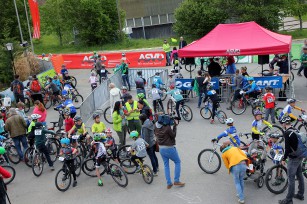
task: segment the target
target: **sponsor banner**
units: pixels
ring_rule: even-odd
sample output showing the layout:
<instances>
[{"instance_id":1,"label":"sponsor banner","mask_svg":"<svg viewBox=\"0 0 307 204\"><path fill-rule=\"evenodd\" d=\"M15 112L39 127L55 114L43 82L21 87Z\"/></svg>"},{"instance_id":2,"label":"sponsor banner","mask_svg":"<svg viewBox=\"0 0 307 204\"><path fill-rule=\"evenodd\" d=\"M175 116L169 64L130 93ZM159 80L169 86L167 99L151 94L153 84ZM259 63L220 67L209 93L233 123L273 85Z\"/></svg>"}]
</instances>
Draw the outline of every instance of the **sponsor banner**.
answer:
<instances>
[{"instance_id":1,"label":"sponsor banner","mask_svg":"<svg viewBox=\"0 0 307 204\"><path fill-rule=\"evenodd\" d=\"M41 85L45 86L43 85L45 84L47 80L46 79L47 76L53 78L56 74L55 70L54 69L50 69L50 70L44 72L37 75L37 77L39 81L41 84Z\"/></svg>"},{"instance_id":2,"label":"sponsor banner","mask_svg":"<svg viewBox=\"0 0 307 204\"><path fill-rule=\"evenodd\" d=\"M283 81L282 76L268 76L264 77L254 77L254 79L257 85L261 88L265 88L267 86L271 86L273 88L282 88L283 86L282 79Z\"/></svg>"},{"instance_id":3,"label":"sponsor banner","mask_svg":"<svg viewBox=\"0 0 307 204\"><path fill-rule=\"evenodd\" d=\"M194 79L175 79L176 83L176 88L180 89L181 90L192 90L193 86L192 88L191 84Z\"/></svg>"},{"instance_id":4,"label":"sponsor banner","mask_svg":"<svg viewBox=\"0 0 307 204\"><path fill-rule=\"evenodd\" d=\"M164 67L166 64L165 52L161 51L148 51L144 52L127 52L125 59L126 63L128 63L130 68L134 68L155 67ZM63 58L65 64L68 69L92 69L94 64L93 59L91 59L92 53L86 54L62 54ZM122 59L122 52L116 53L98 53L98 55L101 55L101 59L104 65L108 68L113 68L120 64L120 60Z\"/></svg>"}]
</instances>

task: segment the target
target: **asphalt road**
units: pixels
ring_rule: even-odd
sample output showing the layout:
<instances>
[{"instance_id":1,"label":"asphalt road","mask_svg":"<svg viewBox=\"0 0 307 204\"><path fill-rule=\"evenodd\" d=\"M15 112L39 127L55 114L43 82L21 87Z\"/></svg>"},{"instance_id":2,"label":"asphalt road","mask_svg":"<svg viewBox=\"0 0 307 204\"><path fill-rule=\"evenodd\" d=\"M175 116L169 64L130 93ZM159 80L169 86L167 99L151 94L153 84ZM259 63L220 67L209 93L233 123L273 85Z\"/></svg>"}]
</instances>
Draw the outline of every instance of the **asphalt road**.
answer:
<instances>
[{"instance_id":1,"label":"asphalt road","mask_svg":"<svg viewBox=\"0 0 307 204\"><path fill-rule=\"evenodd\" d=\"M153 183L149 185L144 182L140 174L132 175L128 175L129 183L126 188L119 187L112 179L109 175L103 176L104 187L98 187L96 178L91 178L81 173L77 180L79 185L74 188L70 187L69 190L63 193L57 190L55 186L55 173L62 167L58 161L55 164L56 171L51 172L46 164L43 174L39 177L35 177L30 168L23 163L17 165L13 165L17 172L15 180L8 187L8 193L13 204L20 203L58 203L56 204L65 203L83 204L90 203L109 203L120 204L144 203L149 204L153 203L166 204L172 203L183 204L189 203L220 204L228 204L237 203L236 193L232 177L227 171L223 164L221 168L216 174L210 175L202 172L197 163L197 157L200 151L203 149L212 147L210 140L226 129L226 125L218 124L211 124L200 116L199 111L196 107L197 99L193 99L187 104L192 108L194 117L191 122L180 121L177 136L177 148L182 161L181 181L186 183L186 186L181 188L175 187L169 190L166 189L166 183L163 170L163 162L158 152L158 156L160 167L159 177L155 177ZM271 203L276 203L285 197L285 193L279 195L275 195L269 192L264 185L260 190L253 181L245 181L245 187L246 203L250 204ZM235 121L235 125L239 132L249 132L253 118L250 107L242 116L236 116L226 109L227 104L222 104L222 108L226 112L228 117L233 117ZM89 74L89 70L70 70L71 74L75 76L78 80L77 88L84 97L90 92L90 86L87 82ZM295 92L297 99L302 100L297 105L307 109L306 78L295 78ZM56 121L58 117L55 111L49 110L47 120L50 121ZM249 70L256 69L257 65L249 65ZM174 166L171 163L171 174L173 175ZM268 160L266 167L273 165ZM285 106L284 102L280 102L278 106ZM294 203L306 203L304 202L295 200ZM248 71L258 73L260 70ZM150 164L149 159L146 159L146 163ZM127 139L128 143L132 143L130 139ZM114 138L118 141L116 134ZM107 127L112 126L106 123ZM241 66L237 64L237 69ZM307 197L306 191L304 196ZM183 71L184 75L188 75Z\"/></svg>"}]
</instances>

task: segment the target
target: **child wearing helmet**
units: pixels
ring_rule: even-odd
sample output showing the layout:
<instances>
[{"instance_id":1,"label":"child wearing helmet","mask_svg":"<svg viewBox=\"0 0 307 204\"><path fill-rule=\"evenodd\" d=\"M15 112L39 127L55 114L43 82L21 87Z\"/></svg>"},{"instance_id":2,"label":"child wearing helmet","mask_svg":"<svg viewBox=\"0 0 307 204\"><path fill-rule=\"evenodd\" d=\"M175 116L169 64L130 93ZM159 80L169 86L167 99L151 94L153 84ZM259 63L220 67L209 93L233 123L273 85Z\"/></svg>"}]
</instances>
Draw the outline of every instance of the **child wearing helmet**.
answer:
<instances>
[{"instance_id":1,"label":"child wearing helmet","mask_svg":"<svg viewBox=\"0 0 307 204\"><path fill-rule=\"evenodd\" d=\"M261 94L261 89L256 83L254 80L254 77L247 77L248 83L246 86L244 86L242 90L246 91L243 93L245 94L249 94L249 96L253 98L257 98L257 96Z\"/></svg>"},{"instance_id":2,"label":"child wearing helmet","mask_svg":"<svg viewBox=\"0 0 307 204\"><path fill-rule=\"evenodd\" d=\"M73 176L74 181L73 183L73 187L77 186L76 176L75 169L74 160L74 156L77 155L78 152L76 148L73 148L70 144L70 139L68 138L63 138L60 140L61 146L63 148L61 148L59 156L64 156L66 163L69 169Z\"/></svg>"},{"instance_id":3,"label":"child wearing helmet","mask_svg":"<svg viewBox=\"0 0 307 204\"><path fill-rule=\"evenodd\" d=\"M146 149L149 145L145 140L139 137L139 133L136 131L132 131L130 134L130 138L134 140L134 142L131 146L131 150L130 151L132 155L131 157L131 161L134 163L137 168L136 172L137 174L140 170L140 167L138 163L137 164L136 159L138 159L141 161L145 158L147 154Z\"/></svg>"},{"instance_id":4,"label":"child wearing helmet","mask_svg":"<svg viewBox=\"0 0 307 204\"><path fill-rule=\"evenodd\" d=\"M94 154L95 162L96 174L98 178L98 186L103 186L103 185L99 169L102 163L105 162L106 156L106 149L104 143L106 142L106 138L104 134L103 133L103 137L101 133L96 133L93 135L93 139L94 141L92 142L91 149L89 155L92 156L90 155Z\"/></svg>"},{"instance_id":5,"label":"child wearing helmet","mask_svg":"<svg viewBox=\"0 0 307 204\"><path fill-rule=\"evenodd\" d=\"M161 107L163 112L164 112L164 107L161 99L161 95L164 93L159 89L157 89L155 84L152 84L152 91L151 89L153 103L154 111L156 114L157 112L157 103L159 103Z\"/></svg>"},{"instance_id":6,"label":"child wearing helmet","mask_svg":"<svg viewBox=\"0 0 307 204\"><path fill-rule=\"evenodd\" d=\"M182 102L183 104L183 97L181 93L181 90L180 90L173 86L170 86L170 90L167 92L166 93L166 94L170 94L175 100L176 101L176 105L175 107L178 119L178 120L182 120L181 119L179 111L179 106Z\"/></svg>"},{"instance_id":7,"label":"child wearing helmet","mask_svg":"<svg viewBox=\"0 0 307 204\"><path fill-rule=\"evenodd\" d=\"M265 134L262 132L260 132L262 128L262 124L264 124L270 128L272 128L272 125L268 122L267 121L262 119L262 112L260 110L256 109L253 114L255 119L252 123L252 139L255 140L259 140L259 136Z\"/></svg>"},{"instance_id":8,"label":"child wearing helmet","mask_svg":"<svg viewBox=\"0 0 307 204\"><path fill-rule=\"evenodd\" d=\"M212 142L218 142L221 138L226 137L228 136L230 141L235 147L239 147L241 142L237 134L237 131L234 125L233 124L234 120L232 118L228 118L225 120L226 126L227 124L227 129L219 135L218 134L217 138L212 139Z\"/></svg>"},{"instance_id":9,"label":"child wearing helmet","mask_svg":"<svg viewBox=\"0 0 307 204\"><path fill-rule=\"evenodd\" d=\"M53 78L52 82L55 84L56 84L56 85L59 89L60 91L62 89L62 85L60 81L61 80L59 80L57 75L56 74Z\"/></svg>"},{"instance_id":10,"label":"child wearing helmet","mask_svg":"<svg viewBox=\"0 0 307 204\"><path fill-rule=\"evenodd\" d=\"M125 86L124 85L121 89L122 94L121 95L121 99L123 99L123 104L127 102L128 101L128 97L130 94L128 91L127 87Z\"/></svg>"},{"instance_id":11,"label":"child wearing helmet","mask_svg":"<svg viewBox=\"0 0 307 204\"><path fill-rule=\"evenodd\" d=\"M146 82L145 78L142 77L142 71L138 71L137 73L137 77L135 79L136 88L137 94L143 93L144 95L144 97L142 98L146 99L146 95L145 88Z\"/></svg>"},{"instance_id":12,"label":"child wearing helmet","mask_svg":"<svg viewBox=\"0 0 307 204\"><path fill-rule=\"evenodd\" d=\"M287 101L288 105L286 106L285 107L281 113L280 114L278 118L280 120L284 117L288 116L290 117L292 121L294 121L298 119L292 112L293 109L298 110L302 112L304 112L306 111L301 108L297 106L296 105L296 99L292 98L291 98L287 99Z\"/></svg>"},{"instance_id":13,"label":"child wearing helmet","mask_svg":"<svg viewBox=\"0 0 307 204\"><path fill-rule=\"evenodd\" d=\"M1 146L3 145L3 141L7 139L8 138L4 135L0 134L0 149L4 147ZM10 164L7 154L5 154L5 152L2 154L1 153L0 151L0 162L2 160L1 155L4 155L3 156L7 164L10 165Z\"/></svg>"},{"instance_id":14,"label":"child wearing helmet","mask_svg":"<svg viewBox=\"0 0 307 204\"><path fill-rule=\"evenodd\" d=\"M75 116L74 118L74 122L75 124L68 133L68 138L71 138L71 134L74 133L78 135L79 135L79 140L83 140L85 137L87 140L88 145L90 143L89 139L90 141L90 135L89 137L87 130L86 132L85 124L83 122L81 117L79 116ZM76 141L75 142L72 138L72 142L74 143L74 146Z\"/></svg>"},{"instance_id":15,"label":"child wearing helmet","mask_svg":"<svg viewBox=\"0 0 307 204\"><path fill-rule=\"evenodd\" d=\"M62 93L63 98L65 98L65 100L62 104L58 105L55 109L56 110L63 108L69 108L70 110L70 117L73 118L74 118L77 112L76 108L74 106L73 102L70 98L67 92L68 91L63 90Z\"/></svg>"},{"instance_id":16,"label":"child wearing helmet","mask_svg":"<svg viewBox=\"0 0 307 204\"><path fill-rule=\"evenodd\" d=\"M97 87L97 82L99 81L97 77L94 72L91 72L91 76L90 76L88 81L91 85L92 91Z\"/></svg>"},{"instance_id":17,"label":"child wearing helmet","mask_svg":"<svg viewBox=\"0 0 307 204\"><path fill-rule=\"evenodd\" d=\"M28 140L30 147L33 147L34 143L35 133L34 135L35 125L37 121L38 123L38 119L41 118L41 115L37 114L33 114L30 116L32 120L29 126L27 131L28 135Z\"/></svg>"},{"instance_id":18,"label":"child wearing helmet","mask_svg":"<svg viewBox=\"0 0 307 204\"><path fill-rule=\"evenodd\" d=\"M147 102L146 97L144 93L141 93L137 94L138 99L145 102L146 105L151 108L148 101Z\"/></svg>"},{"instance_id":19,"label":"child wearing helmet","mask_svg":"<svg viewBox=\"0 0 307 204\"><path fill-rule=\"evenodd\" d=\"M210 122L212 125L215 121L214 120L218 106L220 100L218 96L216 91L215 91L211 85L209 85L208 88L208 90L203 101L205 104L207 100L209 97L212 102L212 117ZM209 104L209 101L208 102Z\"/></svg>"},{"instance_id":20,"label":"child wearing helmet","mask_svg":"<svg viewBox=\"0 0 307 204\"><path fill-rule=\"evenodd\" d=\"M117 162L118 162L117 157L117 146L115 142L115 140L112 135L112 130L109 128L107 128L105 132L107 137L106 139L105 146L112 155L113 159Z\"/></svg>"},{"instance_id":21,"label":"child wearing helmet","mask_svg":"<svg viewBox=\"0 0 307 204\"><path fill-rule=\"evenodd\" d=\"M64 111L64 115L63 113L64 117L64 124L66 134L69 130L71 130L74 125L74 122L70 115L70 110L69 108L65 108Z\"/></svg>"},{"instance_id":22,"label":"child wearing helmet","mask_svg":"<svg viewBox=\"0 0 307 204\"><path fill-rule=\"evenodd\" d=\"M34 128L32 127L34 129L35 143L36 147L40 152L44 154L47 161L51 170L53 171L54 169L53 163L50 157L49 153L49 149L45 146L47 140L46 138L46 134L56 135L55 134L55 133L44 128L43 124L40 122L36 122Z\"/></svg>"},{"instance_id":23,"label":"child wearing helmet","mask_svg":"<svg viewBox=\"0 0 307 204\"><path fill-rule=\"evenodd\" d=\"M94 113L93 116L94 124L92 126L92 132L93 134L97 133L101 133L105 132L106 128L105 124L104 123L100 121L100 115L98 113Z\"/></svg>"},{"instance_id":24,"label":"child wearing helmet","mask_svg":"<svg viewBox=\"0 0 307 204\"><path fill-rule=\"evenodd\" d=\"M153 84L157 85L156 86L156 88L160 89L161 85L165 85L162 81L161 76L160 78L160 74L161 73L157 72L156 71L155 76L153 79Z\"/></svg>"},{"instance_id":25,"label":"child wearing helmet","mask_svg":"<svg viewBox=\"0 0 307 204\"><path fill-rule=\"evenodd\" d=\"M268 86L265 88L266 92L263 97L263 100L265 104L265 120L268 121L269 115L271 116L271 120L274 125L275 123L275 97L273 93L272 92L272 87Z\"/></svg>"}]
</instances>

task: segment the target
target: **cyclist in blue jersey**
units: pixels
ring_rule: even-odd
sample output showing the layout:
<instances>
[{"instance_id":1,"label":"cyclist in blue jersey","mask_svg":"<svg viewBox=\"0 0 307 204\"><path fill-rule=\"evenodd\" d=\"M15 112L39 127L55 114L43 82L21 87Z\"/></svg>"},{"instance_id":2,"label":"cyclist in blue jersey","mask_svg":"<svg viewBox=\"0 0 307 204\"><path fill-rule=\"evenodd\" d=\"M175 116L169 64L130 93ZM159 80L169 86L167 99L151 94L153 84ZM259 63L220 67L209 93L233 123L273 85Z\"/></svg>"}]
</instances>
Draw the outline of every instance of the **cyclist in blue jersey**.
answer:
<instances>
[{"instance_id":1,"label":"cyclist in blue jersey","mask_svg":"<svg viewBox=\"0 0 307 204\"><path fill-rule=\"evenodd\" d=\"M257 96L261 94L261 88L255 83L254 78L255 77L247 77L248 83L247 85L243 87L243 90L247 90L247 91L243 93L245 94L249 94L249 96L253 98L257 98Z\"/></svg>"},{"instance_id":2,"label":"cyclist in blue jersey","mask_svg":"<svg viewBox=\"0 0 307 204\"><path fill-rule=\"evenodd\" d=\"M292 110L294 109L298 110L302 112L304 112L306 111L299 107L298 107L295 105L296 101L296 99L291 98L287 99L287 101L288 105L283 109L284 110L280 113L279 118L280 121L283 117L288 116L290 117L292 121L294 121L298 119L294 114L293 116Z\"/></svg>"},{"instance_id":3,"label":"cyclist in blue jersey","mask_svg":"<svg viewBox=\"0 0 307 204\"><path fill-rule=\"evenodd\" d=\"M175 107L178 119L178 120L182 120L181 119L179 111L179 106L183 101L184 100L180 90L176 88L172 85L170 87L170 91L169 91L165 94L170 94L174 99L176 102L176 103Z\"/></svg>"},{"instance_id":4,"label":"cyclist in blue jersey","mask_svg":"<svg viewBox=\"0 0 307 204\"><path fill-rule=\"evenodd\" d=\"M76 109L73 104L73 102L70 98L68 92L65 90L63 90L62 93L63 98L65 98L65 99L64 103L61 104L54 109L57 110L60 108L69 108L70 112L71 119L72 117L73 119L76 114Z\"/></svg>"},{"instance_id":5,"label":"cyclist in blue jersey","mask_svg":"<svg viewBox=\"0 0 307 204\"><path fill-rule=\"evenodd\" d=\"M160 78L160 74L161 73L157 72L156 71L155 76L153 80L153 84L155 84L157 89L161 89L160 88L161 85L165 85L162 81L161 76Z\"/></svg>"}]
</instances>

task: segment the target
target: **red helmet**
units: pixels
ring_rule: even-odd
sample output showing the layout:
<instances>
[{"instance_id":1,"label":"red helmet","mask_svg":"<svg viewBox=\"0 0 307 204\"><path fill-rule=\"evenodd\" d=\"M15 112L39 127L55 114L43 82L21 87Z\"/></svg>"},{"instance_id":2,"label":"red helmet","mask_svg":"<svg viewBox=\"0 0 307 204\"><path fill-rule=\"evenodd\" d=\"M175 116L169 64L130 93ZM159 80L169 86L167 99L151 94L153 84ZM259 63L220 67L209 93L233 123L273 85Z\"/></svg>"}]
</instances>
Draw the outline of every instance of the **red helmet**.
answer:
<instances>
[{"instance_id":1,"label":"red helmet","mask_svg":"<svg viewBox=\"0 0 307 204\"><path fill-rule=\"evenodd\" d=\"M112 130L109 128L107 128L105 132L108 133L112 133Z\"/></svg>"}]
</instances>

